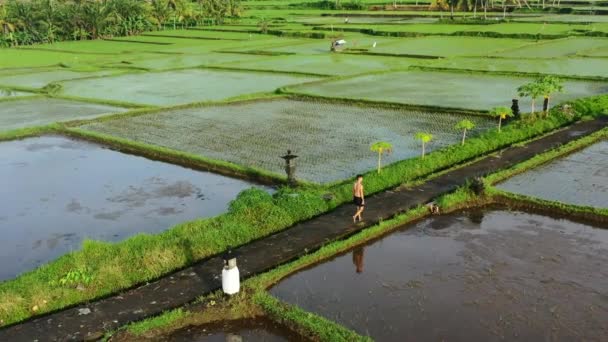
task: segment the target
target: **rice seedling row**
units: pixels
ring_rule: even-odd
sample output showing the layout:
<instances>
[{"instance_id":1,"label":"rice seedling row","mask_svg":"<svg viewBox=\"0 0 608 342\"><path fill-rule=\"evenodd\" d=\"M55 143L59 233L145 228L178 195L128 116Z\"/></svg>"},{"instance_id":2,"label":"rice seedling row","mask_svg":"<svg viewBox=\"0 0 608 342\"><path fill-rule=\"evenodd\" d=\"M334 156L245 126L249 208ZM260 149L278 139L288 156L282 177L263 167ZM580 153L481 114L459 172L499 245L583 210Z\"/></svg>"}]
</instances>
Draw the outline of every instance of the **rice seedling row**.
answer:
<instances>
[{"instance_id":1,"label":"rice seedling row","mask_svg":"<svg viewBox=\"0 0 608 342\"><path fill-rule=\"evenodd\" d=\"M284 173L282 156L289 149L299 156L297 160L297 175L303 179L322 183L340 180L376 167L377 157L369 148L376 141L390 141L394 146L393 153L384 159L388 163L420 155L420 144L414 137L415 132L424 131L434 134L434 141L427 147L431 150L456 143L460 140L462 133L453 127L459 121L466 117L478 124L472 135L494 126L494 122L485 118L429 112L354 106L342 104L281 99L277 100L240 103L175 110L88 124L81 128L119 137L197 154L211 158L228 161L244 166L259 168L277 173Z\"/></svg>"}]
</instances>

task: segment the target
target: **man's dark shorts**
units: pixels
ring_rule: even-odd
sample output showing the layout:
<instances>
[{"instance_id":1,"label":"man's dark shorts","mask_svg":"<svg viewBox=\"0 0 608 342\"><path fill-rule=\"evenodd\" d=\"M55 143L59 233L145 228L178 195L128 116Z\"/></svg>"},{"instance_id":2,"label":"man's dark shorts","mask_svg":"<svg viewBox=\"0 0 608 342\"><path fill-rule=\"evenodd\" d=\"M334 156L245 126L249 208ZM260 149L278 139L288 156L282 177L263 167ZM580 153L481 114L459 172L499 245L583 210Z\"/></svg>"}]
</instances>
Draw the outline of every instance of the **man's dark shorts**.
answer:
<instances>
[{"instance_id":1,"label":"man's dark shorts","mask_svg":"<svg viewBox=\"0 0 608 342\"><path fill-rule=\"evenodd\" d=\"M363 198L354 196L353 199L353 203L358 207L362 207L364 206L363 202Z\"/></svg>"}]
</instances>

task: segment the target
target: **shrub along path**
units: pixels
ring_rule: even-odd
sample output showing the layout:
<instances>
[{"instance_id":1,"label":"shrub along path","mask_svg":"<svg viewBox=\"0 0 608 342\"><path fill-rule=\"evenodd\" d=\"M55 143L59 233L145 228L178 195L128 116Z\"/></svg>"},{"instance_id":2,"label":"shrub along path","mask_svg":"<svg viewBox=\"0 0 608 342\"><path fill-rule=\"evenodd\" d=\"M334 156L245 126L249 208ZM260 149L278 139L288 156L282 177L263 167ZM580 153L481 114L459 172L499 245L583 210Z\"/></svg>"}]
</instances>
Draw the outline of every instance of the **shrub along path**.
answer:
<instances>
[{"instance_id":1,"label":"shrub along path","mask_svg":"<svg viewBox=\"0 0 608 342\"><path fill-rule=\"evenodd\" d=\"M409 189L386 191L368 198L364 224L352 224L353 205L343 205L331 212L295 225L291 228L241 247L237 249L239 267L242 277L249 277L272 268L318 248L331 241L345 237L418 205L426 203L440 195L449 192L462 185L469 179L509 167L542 153L608 126L608 115L594 120L576 123L567 128L521 146L507 148L500 153L446 173L423 184ZM201 261L183 270L166 276L156 281L111 297L43 316L0 330L0 341L57 341L98 339L106 331L115 329L130 322L143 319L186 304L200 296L221 288L220 274L223 264L222 257L218 256Z\"/></svg>"}]
</instances>

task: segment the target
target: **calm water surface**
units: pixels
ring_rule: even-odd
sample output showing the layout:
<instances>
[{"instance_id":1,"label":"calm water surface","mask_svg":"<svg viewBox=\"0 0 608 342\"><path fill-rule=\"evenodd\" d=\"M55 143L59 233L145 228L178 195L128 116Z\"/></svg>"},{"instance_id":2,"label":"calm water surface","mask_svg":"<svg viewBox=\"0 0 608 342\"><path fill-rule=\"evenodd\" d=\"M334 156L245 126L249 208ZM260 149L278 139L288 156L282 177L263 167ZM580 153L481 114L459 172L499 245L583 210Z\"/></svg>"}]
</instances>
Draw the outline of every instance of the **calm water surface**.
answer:
<instances>
[{"instance_id":1,"label":"calm water surface","mask_svg":"<svg viewBox=\"0 0 608 342\"><path fill-rule=\"evenodd\" d=\"M560 202L603 208L608 208L608 141L601 141L573 154L515 176L498 185L499 188L508 191Z\"/></svg>"},{"instance_id":2,"label":"calm water surface","mask_svg":"<svg viewBox=\"0 0 608 342\"><path fill-rule=\"evenodd\" d=\"M113 151L94 144L57 137L48 136L0 143L0 200L0 231L3 235L0 244L0 280L8 279L68 252L80 248L82 240L86 238L108 241L119 241L140 232L157 233L181 222L198 218L218 215L226 210L229 202L241 191L254 185L248 182L206 172L202 172Z\"/></svg>"},{"instance_id":3,"label":"calm water surface","mask_svg":"<svg viewBox=\"0 0 608 342\"><path fill-rule=\"evenodd\" d=\"M608 230L574 222L526 213L497 210L481 210L450 215L433 217L322 264L288 277L270 291L279 298L339 322L379 341L605 341L608 331Z\"/></svg>"}]
</instances>

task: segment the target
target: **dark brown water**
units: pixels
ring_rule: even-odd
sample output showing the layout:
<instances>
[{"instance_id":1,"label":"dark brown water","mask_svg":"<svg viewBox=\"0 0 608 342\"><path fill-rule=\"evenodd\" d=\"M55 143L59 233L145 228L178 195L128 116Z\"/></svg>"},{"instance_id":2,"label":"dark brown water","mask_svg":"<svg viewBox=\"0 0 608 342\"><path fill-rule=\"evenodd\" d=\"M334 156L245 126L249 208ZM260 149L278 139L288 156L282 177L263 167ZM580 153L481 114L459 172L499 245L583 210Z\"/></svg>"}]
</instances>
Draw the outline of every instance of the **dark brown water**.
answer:
<instances>
[{"instance_id":1,"label":"dark brown water","mask_svg":"<svg viewBox=\"0 0 608 342\"><path fill-rule=\"evenodd\" d=\"M430 218L327 262L288 277L270 291L277 297L339 322L378 341L605 341L608 334L608 230L574 222L526 213L497 210L479 210Z\"/></svg>"},{"instance_id":2,"label":"dark brown water","mask_svg":"<svg viewBox=\"0 0 608 342\"><path fill-rule=\"evenodd\" d=\"M157 233L181 222L201 217L215 216L225 211L229 202L241 191L253 185L248 182L206 172L200 172L177 166L117 152L92 144L60 137L41 137L0 143L0 234L0 281L8 279L68 252L80 248L82 240L86 238L108 241L119 241L140 232Z\"/></svg>"},{"instance_id":3,"label":"dark brown water","mask_svg":"<svg viewBox=\"0 0 608 342\"><path fill-rule=\"evenodd\" d=\"M163 339L167 341L182 342L206 341L213 342L233 342L262 341L271 342L294 341L307 341L287 328L267 319L244 320L230 321L206 325L185 328Z\"/></svg>"}]
</instances>

